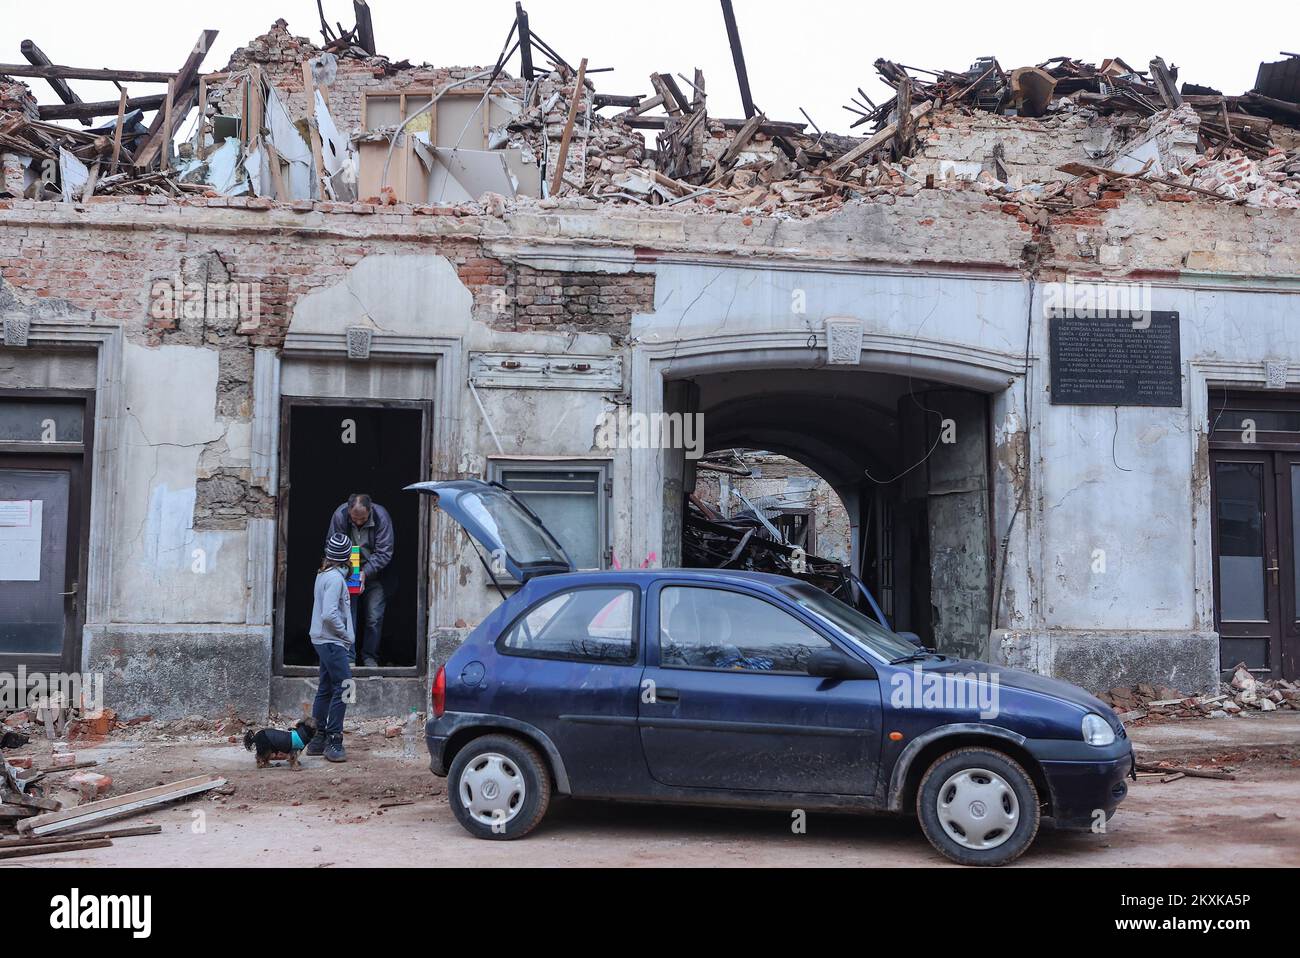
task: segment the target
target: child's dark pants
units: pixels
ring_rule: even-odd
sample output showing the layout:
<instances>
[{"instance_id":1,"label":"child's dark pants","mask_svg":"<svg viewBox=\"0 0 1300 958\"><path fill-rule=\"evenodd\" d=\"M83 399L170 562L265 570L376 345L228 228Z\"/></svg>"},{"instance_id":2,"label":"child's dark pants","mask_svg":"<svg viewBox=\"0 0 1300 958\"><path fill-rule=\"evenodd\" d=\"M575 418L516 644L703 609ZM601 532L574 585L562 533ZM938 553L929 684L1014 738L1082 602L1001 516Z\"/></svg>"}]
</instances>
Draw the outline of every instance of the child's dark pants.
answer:
<instances>
[{"instance_id":1,"label":"child's dark pants","mask_svg":"<svg viewBox=\"0 0 1300 958\"><path fill-rule=\"evenodd\" d=\"M352 676L350 664L351 653L349 649L336 643L312 643L320 661L319 681L312 712L317 728L324 730L327 735L340 735L343 730L343 722L346 705L344 698L345 688Z\"/></svg>"}]
</instances>

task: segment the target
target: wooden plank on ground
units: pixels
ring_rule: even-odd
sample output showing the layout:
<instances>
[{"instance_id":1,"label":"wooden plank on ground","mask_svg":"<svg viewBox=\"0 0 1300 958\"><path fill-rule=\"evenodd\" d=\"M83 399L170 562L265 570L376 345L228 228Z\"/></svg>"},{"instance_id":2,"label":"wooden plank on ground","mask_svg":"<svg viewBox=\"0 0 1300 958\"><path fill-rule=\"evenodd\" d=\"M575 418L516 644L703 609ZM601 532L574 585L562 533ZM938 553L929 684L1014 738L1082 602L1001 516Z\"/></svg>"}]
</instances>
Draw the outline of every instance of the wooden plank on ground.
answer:
<instances>
[{"instance_id":1,"label":"wooden plank on ground","mask_svg":"<svg viewBox=\"0 0 1300 958\"><path fill-rule=\"evenodd\" d=\"M54 843L17 847L0 847L0 859L6 859L75 851L79 851L112 846L111 840L105 839L96 840L70 840Z\"/></svg>"},{"instance_id":2,"label":"wooden plank on ground","mask_svg":"<svg viewBox=\"0 0 1300 958\"><path fill-rule=\"evenodd\" d=\"M216 775L202 775L108 799L93 802L63 811L26 818L19 823L19 834L40 836L85 827L193 795L223 785L226 779Z\"/></svg>"},{"instance_id":3,"label":"wooden plank on ground","mask_svg":"<svg viewBox=\"0 0 1300 958\"><path fill-rule=\"evenodd\" d=\"M134 826L90 832L77 832L69 834L45 837L26 837L14 836L0 839L0 849L12 847L22 847L71 841L78 841L96 839L111 839L158 834L162 832L162 825Z\"/></svg>"}]
</instances>

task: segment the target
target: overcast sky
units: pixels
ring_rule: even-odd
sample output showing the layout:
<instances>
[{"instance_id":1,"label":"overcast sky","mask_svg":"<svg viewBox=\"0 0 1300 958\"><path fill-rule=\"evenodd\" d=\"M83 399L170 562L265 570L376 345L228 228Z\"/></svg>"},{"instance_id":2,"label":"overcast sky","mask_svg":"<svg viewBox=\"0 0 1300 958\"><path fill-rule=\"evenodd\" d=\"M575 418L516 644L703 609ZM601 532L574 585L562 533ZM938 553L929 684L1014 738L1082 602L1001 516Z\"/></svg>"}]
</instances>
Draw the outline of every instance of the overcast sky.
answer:
<instances>
[{"instance_id":1,"label":"overcast sky","mask_svg":"<svg viewBox=\"0 0 1300 958\"><path fill-rule=\"evenodd\" d=\"M1235 94L1252 88L1259 62L1300 46L1300 3L1265 0L1242 4L1241 17L1225 16L1225 6L1196 3L1066 3L985 4L968 2L853 3L833 0L734 0L755 103L773 119L799 119L802 106L821 128L845 133L854 116L841 108L858 85L878 101L884 94L871 63L879 57L920 68L964 70L979 56L994 55L1006 69L1067 55L1095 63L1114 55L1141 69L1157 54L1180 68L1180 78ZM53 9L28 0L0 0L0 62L22 62L18 42L32 38L56 64L156 71L177 69L202 28L221 31L203 67L215 72L225 65L233 49L266 30L277 17L285 18L293 32L321 43L315 0L237 0L201 4L175 0L63 0ZM532 29L568 61L616 69L592 76L599 92L647 95L650 71L690 75L697 65L705 71L711 116L743 115L719 3L714 0L659 0L637 3L593 0L526 0ZM498 56L514 15L514 1L432 2L428 0L370 0L378 50L392 59L447 65L490 65ZM110 100L118 95L111 83L75 81L71 85L87 101ZM326 17L349 28L354 23L351 0L323 0ZM40 103L58 102L47 83L29 80ZM132 96L163 91L156 84L131 87ZM518 74L517 53L508 68Z\"/></svg>"}]
</instances>

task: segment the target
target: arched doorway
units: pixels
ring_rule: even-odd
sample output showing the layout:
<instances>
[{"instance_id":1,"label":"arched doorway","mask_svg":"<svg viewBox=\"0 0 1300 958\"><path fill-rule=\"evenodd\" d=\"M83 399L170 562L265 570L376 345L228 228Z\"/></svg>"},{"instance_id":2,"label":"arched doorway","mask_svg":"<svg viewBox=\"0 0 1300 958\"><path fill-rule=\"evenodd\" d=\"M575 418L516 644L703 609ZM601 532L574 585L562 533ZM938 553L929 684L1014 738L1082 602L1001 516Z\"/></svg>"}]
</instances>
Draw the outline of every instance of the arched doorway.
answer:
<instances>
[{"instance_id":1,"label":"arched doorway","mask_svg":"<svg viewBox=\"0 0 1300 958\"><path fill-rule=\"evenodd\" d=\"M864 351L859 365L832 365L806 338L782 351L755 346L710 351L696 340L640 364L645 380L661 385L661 410L701 415L706 450L740 447L767 450L801 462L827 481L846 508L851 529L850 568L868 584L897 630L916 632L925 643L961 657L989 659L989 636L1000 614L993 597L1006 537L994 533L993 502L1014 500L1020 494L992 453L992 425L1021 401L1008 389L1020 383L1011 371L941 356ZM681 505L695 489L700 471L695 463L670 449L648 465L662 470L664 490L661 541L664 565L680 563Z\"/></svg>"}]
</instances>

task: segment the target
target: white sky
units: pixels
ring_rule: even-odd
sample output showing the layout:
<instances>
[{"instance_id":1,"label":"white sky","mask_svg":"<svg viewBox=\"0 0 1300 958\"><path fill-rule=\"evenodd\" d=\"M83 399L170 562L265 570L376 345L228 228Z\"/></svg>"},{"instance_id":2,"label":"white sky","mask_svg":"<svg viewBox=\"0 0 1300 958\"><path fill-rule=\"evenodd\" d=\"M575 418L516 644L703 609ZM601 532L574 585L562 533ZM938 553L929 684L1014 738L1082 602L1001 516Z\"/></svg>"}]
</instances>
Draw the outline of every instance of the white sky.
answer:
<instances>
[{"instance_id":1,"label":"white sky","mask_svg":"<svg viewBox=\"0 0 1300 958\"><path fill-rule=\"evenodd\" d=\"M845 133L855 116L840 108L859 85L878 102L886 93L871 64L878 56L918 68L964 70L980 55L995 55L1006 69L1067 55L1094 63L1114 55L1141 69L1157 54L1180 68L1180 78L1237 94L1253 86L1259 62L1300 47L1300 3L1265 0L1243 3L1240 17L1226 15L1224 5L1195 2L1151 4L1032 3L1021 6L935 0L898 4L813 0L734 0L755 103L773 119L801 120L801 105L822 129ZM277 16L286 19L292 32L321 43L315 0L236 0L203 4L174 0L60 0L56 16L43 16L40 2L0 0L0 62L23 62L18 42L32 38L56 64L166 71L177 69L203 27L221 31L203 69L214 72L225 65L233 49L267 30ZM526 0L532 28L571 64L586 56L591 66L617 68L591 77L600 93L649 94L648 73L656 71L692 76L696 65L705 71L711 116L742 116L721 10L716 0L659 0L637 3L592 0ZM378 50L392 59L447 65L490 65L498 56L514 15L514 0L370 0ZM88 102L115 99L118 91L108 82L72 81L73 88ZM325 16L350 28L354 22L351 0L324 0ZM59 102L45 81L28 80L41 104ZM131 96L162 92L158 85L132 85ZM518 74L517 53L507 69Z\"/></svg>"}]
</instances>

